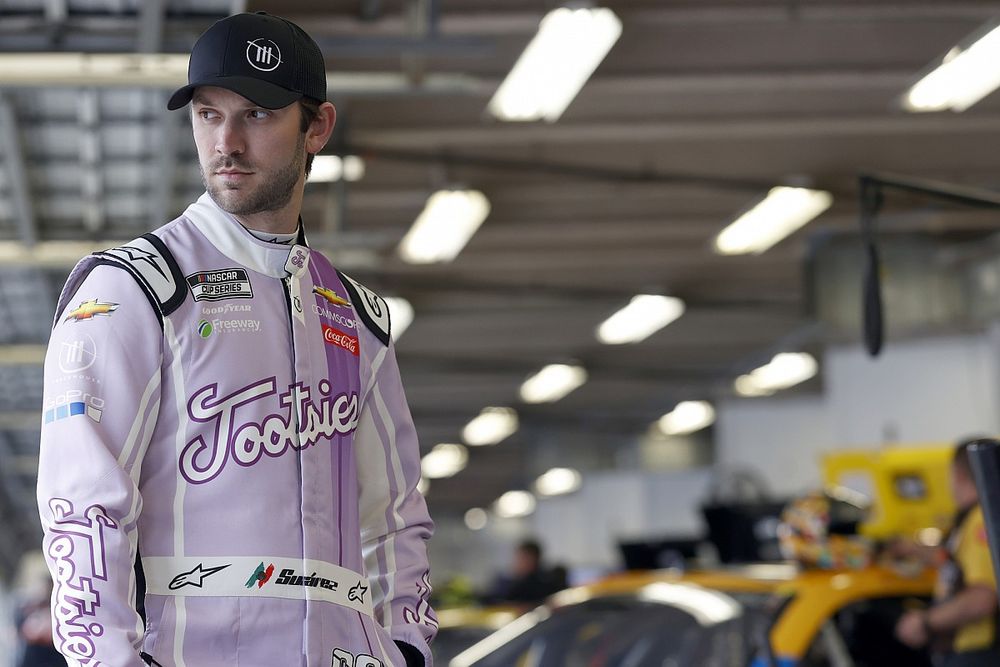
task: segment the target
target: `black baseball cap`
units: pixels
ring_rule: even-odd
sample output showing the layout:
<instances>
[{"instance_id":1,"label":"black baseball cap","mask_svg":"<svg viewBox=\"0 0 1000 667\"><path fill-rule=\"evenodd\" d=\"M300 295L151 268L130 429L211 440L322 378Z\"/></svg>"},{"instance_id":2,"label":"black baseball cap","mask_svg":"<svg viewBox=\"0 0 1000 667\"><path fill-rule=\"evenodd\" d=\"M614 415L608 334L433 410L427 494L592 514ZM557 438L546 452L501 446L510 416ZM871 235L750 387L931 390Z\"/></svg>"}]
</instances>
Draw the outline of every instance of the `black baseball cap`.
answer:
<instances>
[{"instance_id":1,"label":"black baseball cap","mask_svg":"<svg viewBox=\"0 0 1000 667\"><path fill-rule=\"evenodd\" d=\"M286 19L259 12L238 14L219 20L200 36L192 49L188 70L188 84L174 92L166 105L169 110L179 109L191 101L195 88L202 86L218 86L235 92L264 108L275 109L286 106L305 96L322 103L327 97L325 61L317 44L303 29Z\"/></svg>"}]
</instances>

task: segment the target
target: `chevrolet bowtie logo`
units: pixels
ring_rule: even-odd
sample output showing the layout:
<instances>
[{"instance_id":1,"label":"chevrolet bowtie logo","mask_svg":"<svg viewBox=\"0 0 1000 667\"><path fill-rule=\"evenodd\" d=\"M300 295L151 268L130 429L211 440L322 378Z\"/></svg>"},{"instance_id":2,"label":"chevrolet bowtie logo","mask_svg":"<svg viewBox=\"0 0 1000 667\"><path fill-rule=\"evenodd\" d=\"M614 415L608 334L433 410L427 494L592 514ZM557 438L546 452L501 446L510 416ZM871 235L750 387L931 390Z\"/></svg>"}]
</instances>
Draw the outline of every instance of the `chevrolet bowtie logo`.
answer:
<instances>
[{"instance_id":1,"label":"chevrolet bowtie logo","mask_svg":"<svg viewBox=\"0 0 1000 667\"><path fill-rule=\"evenodd\" d=\"M313 292L321 296L333 305L342 306L349 306L351 305L349 301L339 296L331 289L314 285Z\"/></svg>"},{"instance_id":2,"label":"chevrolet bowtie logo","mask_svg":"<svg viewBox=\"0 0 1000 667\"><path fill-rule=\"evenodd\" d=\"M119 304L111 303L101 303L96 298L81 303L77 308L67 314L64 321L80 321L92 319L94 316L101 315L109 316L118 308Z\"/></svg>"}]
</instances>

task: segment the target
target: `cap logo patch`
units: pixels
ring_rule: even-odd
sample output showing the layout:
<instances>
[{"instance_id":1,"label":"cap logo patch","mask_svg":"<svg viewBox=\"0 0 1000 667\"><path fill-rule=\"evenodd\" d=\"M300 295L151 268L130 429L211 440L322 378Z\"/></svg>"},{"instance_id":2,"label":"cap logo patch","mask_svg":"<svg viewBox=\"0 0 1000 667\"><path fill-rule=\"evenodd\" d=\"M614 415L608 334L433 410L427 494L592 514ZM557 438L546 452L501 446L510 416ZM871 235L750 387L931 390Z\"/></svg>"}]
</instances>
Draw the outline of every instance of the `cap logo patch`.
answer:
<instances>
[{"instance_id":1,"label":"cap logo patch","mask_svg":"<svg viewBox=\"0 0 1000 667\"><path fill-rule=\"evenodd\" d=\"M247 46L246 57L250 65L261 71L268 72L275 70L281 63L281 55L278 46L272 41L265 38L259 38L247 42Z\"/></svg>"}]
</instances>

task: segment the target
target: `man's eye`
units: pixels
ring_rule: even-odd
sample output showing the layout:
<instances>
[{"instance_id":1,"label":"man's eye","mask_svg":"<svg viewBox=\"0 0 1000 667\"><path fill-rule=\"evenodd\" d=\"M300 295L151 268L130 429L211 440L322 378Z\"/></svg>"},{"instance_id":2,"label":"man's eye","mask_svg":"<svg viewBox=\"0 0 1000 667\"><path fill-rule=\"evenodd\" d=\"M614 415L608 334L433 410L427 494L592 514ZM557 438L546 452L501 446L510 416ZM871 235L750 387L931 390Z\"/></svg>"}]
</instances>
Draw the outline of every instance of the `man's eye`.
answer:
<instances>
[{"instance_id":1,"label":"man's eye","mask_svg":"<svg viewBox=\"0 0 1000 667\"><path fill-rule=\"evenodd\" d=\"M198 114L202 119L209 120L219 117L217 113L211 110L206 109L198 110Z\"/></svg>"},{"instance_id":2,"label":"man's eye","mask_svg":"<svg viewBox=\"0 0 1000 667\"><path fill-rule=\"evenodd\" d=\"M271 114L267 111L262 109L254 109L249 112L249 115L254 119L262 119L266 118Z\"/></svg>"}]
</instances>

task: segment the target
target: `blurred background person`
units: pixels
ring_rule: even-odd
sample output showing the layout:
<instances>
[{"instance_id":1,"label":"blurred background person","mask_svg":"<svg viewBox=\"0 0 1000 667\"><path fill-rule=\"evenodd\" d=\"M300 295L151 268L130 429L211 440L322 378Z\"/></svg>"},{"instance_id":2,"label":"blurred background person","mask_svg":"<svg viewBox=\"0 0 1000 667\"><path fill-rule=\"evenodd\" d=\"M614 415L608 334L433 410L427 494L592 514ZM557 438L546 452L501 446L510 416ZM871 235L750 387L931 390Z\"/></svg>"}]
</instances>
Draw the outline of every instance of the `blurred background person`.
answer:
<instances>
[{"instance_id":1,"label":"blurred background person","mask_svg":"<svg viewBox=\"0 0 1000 667\"><path fill-rule=\"evenodd\" d=\"M531 538L520 543L514 552L510 573L498 576L489 592L484 598L484 602L492 604L505 603L532 605L541 603L547 597L567 587L567 571L565 567L557 566L550 568L546 567L543 557L543 550L539 542Z\"/></svg>"},{"instance_id":2,"label":"blurred background person","mask_svg":"<svg viewBox=\"0 0 1000 667\"><path fill-rule=\"evenodd\" d=\"M975 667L1000 664L1000 648L997 643L997 625L998 605L996 581L977 490L973 479L967 449L976 439L970 439L960 443L956 448L951 470L952 491L958 508L952 528L944 544L930 560L937 560L938 578L934 603L927 609L910 611L901 618L896 628L897 637L912 648L929 647L941 667Z\"/></svg>"},{"instance_id":3,"label":"blurred background person","mask_svg":"<svg viewBox=\"0 0 1000 667\"><path fill-rule=\"evenodd\" d=\"M51 578L41 551L34 551L26 554L21 561L15 583L16 605L14 619L17 631L18 645L16 658L14 664L18 667L65 667L67 663L53 646L50 601L52 586Z\"/></svg>"}]
</instances>

